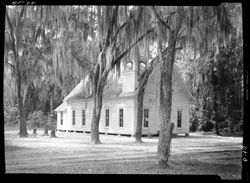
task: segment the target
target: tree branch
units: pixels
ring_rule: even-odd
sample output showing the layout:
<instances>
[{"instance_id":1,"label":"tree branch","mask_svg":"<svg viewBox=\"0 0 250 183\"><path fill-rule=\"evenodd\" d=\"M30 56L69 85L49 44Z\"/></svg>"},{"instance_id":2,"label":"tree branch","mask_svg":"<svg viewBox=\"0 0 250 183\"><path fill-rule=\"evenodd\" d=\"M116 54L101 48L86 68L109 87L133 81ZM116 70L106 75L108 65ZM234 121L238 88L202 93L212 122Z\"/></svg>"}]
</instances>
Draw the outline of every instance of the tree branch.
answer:
<instances>
[{"instance_id":1,"label":"tree branch","mask_svg":"<svg viewBox=\"0 0 250 183\"><path fill-rule=\"evenodd\" d=\"M19 17L18 21L19 23L24 13L24 10L25 6L22 6L22 7Z\"/></svg>"},{"instance_id":2,"label":"tree branch","mask_svg":"<svg viewBox=\"0 0 250 183\"><path fill-rule=\"evenodd\" d=\"M176 50L181 50L183 47L181 45L180 47L176 47L175 50L178 51Z\"/></svg>"},{"instance_id":3,"label":"tree branch","mask_svg":"<svg viewBox=\"0 0 250 183\"><path fill-rule=\"evenodd\" d=\"M146 82L150 76L152 72L155 67L159 62L159 56L156 56L151 62L149 67L143 72L140 78L141 81L140 82L139 88L142 88L143 89L146 85L147 82ZM162 52L163 57L165 56L167 52L167 48L165 48Z\"/></svg>"},{"instance_id":4,"label":"tree branch","mask_svg":"<svg viewBox=\"0 0 250 183\"><path fill-rule=\"evenodd\" d=\"M15 70L15 65L12 63L8 61L7 63Z\"/></svg>"},{"instance_id":5,"label":"tree branch","mask_svg":"<svg viewBox=\"0 0 250 183\"><path fill-rule=\"evenodd\" d=\"M17 56L15 45L15 40L14 35L13 26L10 20L7 9L6 7L6 15L7 21L9 26L11 39L10 40L12 49L15 57Z\"/></svg>"},{"instance_id":6,"label":"tree branch","mask_svg":"<svg viewBox=\"0 0 250 183\"><path fill-rule=\"evenodd\" d=\"M115 34L113 41L117 41L116 40L118 34L126 25L130 23L133 17L134 16L130 16L128 20L127 18L127 22L126 20L123 24L121 24Z\"/></svg>"},{"instance_id":7,"label":"tree branch","mask_svg":"<svg viewBox=\"0 0 250 183\"><path fill-rule=\"evenodd\" d=\"M172 31L172 30L170 26L165 22L164 22L158 13L154 6L152 6L152 9L158 21L162 23L163 25L167 27L167 30L168 28L171 33Z\"/></svg>"},{"instance_id":8,"label":"tree branch","mask_svg":"<svg viewBox=\"0 0 250 183\"><path fill-rule=\"evenodd\" d=\"M140 81L139 88L143 89L146 85L147 82L146 82L151 74L154 68L154 65L156 64L152 64L149 68L146 68L148 69L144 71L141 76Z\"/></svg>"},{"instance_id":9,"label":"tree branch","mask_svg":"<svg viewBox=\"0 0 250 183\"><path fill-rule=\"evenodd\" d=\"M43 51L44 50L40 50L40 52L38 56L36 57L35 62L33 68L36 68L36 66L38 62L40 56L42 55ZM46 49L45 47L44 51Z\"/></svg>"},{"instance_id":10,"label":"tree branch","mask_svg":"<svg viewBox=\"0 0 250 183\"><path fill-rule=\"evenodd\" d=\"M183 28L178 34L177 37L182 34L183 31L187 29L187 27Z\"/></svg>"},{"instance_id":11,"label":"tree branch","mask_svg":"<svg viewBox=\"0 0 250 183\"><path fill-rule=\"evenodd\" d=\"M42 26L40 25L37 29L35 34L33 42L36 43L37 39L41 33L42 31Z\"/></svg>"},{"instance_id":12,"label":"tree branch","mask_svg":"<svg viewBox=\"0 0 250 183\"><path fill-rule=\"evenodd\" d=\"M110 23L109 21L108 30L106 36L106 37L103 49L105 51L109 44L109 39L111 35L112 30L112 26L113 26L115 22L115 18L117 17L118 6L115 6L115 9L111 11L113 12L112 16L112 19ZM107 6L106 8L108 8Z\"/></svg>"},{"instance_id":13,"label":"tree branch","mask_svg":"<svg viewBox=\"0 0 250 183\"><path fill-rule=\"evenodd\" d=\"M23 25L21 20L24 14L24 11L26 7L24 6L22 6L21 11L19 15L17 24L16 25L16 42L17 52L19 48L19 43L20 39L18 38L22 37L20 35L22 32L22 27Z\"/></svg>"},{"instance_id":14,"label":"tree branch","mask_svg":"<svg viewBox=\"0 0 250 183\"><path fill-rule=\"evenodd\" d=\"M147 35L152 32L153 32L154 29L152 28L148 30L142 35L128 48L115 59L112 61L111 65L112 69L116 64L117 63L132 49L135 45L139 42Z\"/></svg>"}]
</instances>

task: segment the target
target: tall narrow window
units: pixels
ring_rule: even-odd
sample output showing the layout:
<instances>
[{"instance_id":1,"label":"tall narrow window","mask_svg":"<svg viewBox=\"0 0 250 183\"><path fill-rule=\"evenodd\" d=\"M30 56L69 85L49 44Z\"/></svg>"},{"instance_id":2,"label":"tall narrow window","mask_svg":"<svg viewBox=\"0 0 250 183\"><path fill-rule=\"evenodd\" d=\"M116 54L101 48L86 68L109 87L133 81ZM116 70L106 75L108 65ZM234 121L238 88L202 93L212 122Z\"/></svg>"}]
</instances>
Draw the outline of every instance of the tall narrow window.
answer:
<instances>
[{"instance_id":1,"label":"tall narrow window","mask_svg":"<svg viewBox=\"0 0 250 183\"><path fill-rule=\"evenodd\" d=\"M85 110L82 110L82 125L85 125L86 123L86 119Z\"/></svg>"},{"instance_id":2,"label":"tall narrow window","mask_svg":"<svg viewBox=\"0 0 250 183\"><path fill-rule=\"evenodd\" d=\"M63 125L63 112L60 112L60 117L61 125Z\"/></svg>"},{"instance_id":3,"label":"tall narrow window","mask_svg":"<svg viewBox=\"0 0 250 183\"><path fill-rule=\"evenodd\" d=\"M144 109L144 125L143 125L146 129L148 127L149 117L149 109Z\"/></svg>"},{"instance_id":4,"label":"tall narrow window","mask_svg":"<svg viewBox=\"0 0 250 183\"><path fill-rule=\"evenodd\" d=\"M73 112L72 115L72 124L75 125L75 110L71 111Z\"/></svg>"},{"instance_id":5,"label":"tall narrow window","mask_svg":"<svg viewBox=\"0 0 250 183\"><path fill-rule=\"evenodd\" d=\"M182 112L183 111L179 110L177 112L177 127L180 128L181 128L182 118Z\"/></svg>"},{"instance_id":6,"label":"tall narrow window","mask_svg":"<svg viewBox=\"0 0 250 183\"><path fill-rule=\"evenodd\" d=\"M123 127L123 109L119 109L119 126L122 127Z\"/></svg>"},{"instance_id":7,"label":"tall narrow window","mask_svg":"<svg viewBox=\"0 0 250 183\"><path fill-rule=\"evenodd\" d=\"M105 112L105 126L108 127L109 125L109 109L106 109Z\"/></svg>"}]
</instances>

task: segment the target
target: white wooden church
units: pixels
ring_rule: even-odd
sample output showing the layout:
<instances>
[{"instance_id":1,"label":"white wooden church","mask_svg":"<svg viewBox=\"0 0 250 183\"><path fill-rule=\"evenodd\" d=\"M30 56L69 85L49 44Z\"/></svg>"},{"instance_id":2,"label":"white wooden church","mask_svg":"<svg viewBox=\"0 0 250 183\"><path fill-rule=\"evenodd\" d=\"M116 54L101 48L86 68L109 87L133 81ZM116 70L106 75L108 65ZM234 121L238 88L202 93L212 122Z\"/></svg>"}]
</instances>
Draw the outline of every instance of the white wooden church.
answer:
<instances>
[{"instance_id":1,"label":"white wooden church","mask_svg":"<svg viewBox=\"0 0 250 183\"><path fill-rule=\"evenodd\" d=\"M137 75L135 65L132 61L131 67L123 66L121 76L117 79L110 76L104 89L103 99L103 103L100 120L99 131L101 133L107 134L134 135L136 130L137 110ZM57 131L78 132L90 132L93 108L93 98L87 98L87 88L83 80L64 98L62 105L61 103L55 110L57 113ZM174 65L172 79L173 87L171 122L175 122L174 134L189 134L189 112L193 99L191 94L178 70L177 66ZM145 89L144 100L142 135L155 135L159 134L160 124L159 114L160 104L160 67L159 64L154 70L149 78L148 83Z\"/></svg>"}]
</instances>

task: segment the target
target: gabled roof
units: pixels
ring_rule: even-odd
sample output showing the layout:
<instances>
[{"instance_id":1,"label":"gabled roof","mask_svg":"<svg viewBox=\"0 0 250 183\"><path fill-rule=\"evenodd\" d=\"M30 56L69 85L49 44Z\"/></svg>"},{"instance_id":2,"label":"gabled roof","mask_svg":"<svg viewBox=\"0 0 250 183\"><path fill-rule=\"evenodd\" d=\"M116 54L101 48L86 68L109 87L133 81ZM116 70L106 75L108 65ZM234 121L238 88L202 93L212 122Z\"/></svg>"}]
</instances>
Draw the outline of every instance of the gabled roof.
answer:
<instances>
[{"instance_id":1,"label":"gabled roof","mask_svg":"<svg viewBox=\"0 0 250 183\"><path fill-rule=\"evenodd\" d=\"M87 86L84 84L83 79L69 94L65 97L63 101L66 101L70 99L78 99L89 98L93 97L92 93L90 96L89 94ZM117 81L112 80L108 80L106 86L104 87L103 96L105 98L114 98L119 96L122 92L122 84L115 82Z\"/></svg>"},{"instance_id":2,"label":"gabled roof","mask_svg":"<svg viewBox=\"0 0 250 183\"><path fill-rule=\"evenodd\" d=\"M176 76L179 81L179 82L181 85L185 93L188 97L190 100L191 101L195 100L194 99L190 91L185 83L185 82L182 76L181 75L179 70L177 66L174 64L173 67L173 72Z\"/></svg>"},{"instance_id":3,"label":"gabled roof","mask_svg":"<svg viewBox=\"0 0 250 183\"><path fill-rule=\"evenodd\" d=\"M182 76L181 75L179 70L177 66L175 65L177 64L173 64L173 67L172 80L174 76L175 77L183 90L184 93L191 102L194 100L192 95L190 91L185 83L185 82ZM152 72L156 72L154 73L158 74L160 73L160 64L158 63L154 71ZM153 77L155 76L152 76L151 74L150 78L151 76Z\"/></svg>"},{"instance_id":4,"label":"gabled roof","mask_svg":"<svg viewBox=\"0 0 250 183\"><path fill-rule=\"evenodd\" d=\"M64 102L58 106L55 110L56 111L62 111L66 110L67 106L66 102Z\"/></svg>"},{"instance_id":5,"label":"gabled roof","mask_svg":"<svg viewBox=\"0 0 250 183\"><path fill-rule=\"evenodd\" d=\"M75 96L80 95L84 95L84 96L88 94L84 92L88 92L87 91L86 89L88 88L85 89L83 80L81 80L81 81L67 96L62 100L65 101Z\"/></svg>"},{"instance_id":6,"label":"gabled roof","mask_svg":"<svg viewBox=\"0 0 250 183\"><path fill-rule=\"evenodd\" d=\"M117 82L117 81L111 79L109 80L108 80L103 92L103 98L111 98L122 97L133 96L137 94L137 91L132 92L122 93L122 84ZM88 89L83 80L64 98L64 99L62 104L56 109L57 111L63 109L65 101L69 100L70 99L80 99L89 98L93 97L93 94L89 95ZM187 87L183 78L180 74L178 67L174 64L173 69L173 74L174 74L181 85L186 95L190 100L191 101L193 101L193 97L190 91Z\"/></svg>"}]
</instances>

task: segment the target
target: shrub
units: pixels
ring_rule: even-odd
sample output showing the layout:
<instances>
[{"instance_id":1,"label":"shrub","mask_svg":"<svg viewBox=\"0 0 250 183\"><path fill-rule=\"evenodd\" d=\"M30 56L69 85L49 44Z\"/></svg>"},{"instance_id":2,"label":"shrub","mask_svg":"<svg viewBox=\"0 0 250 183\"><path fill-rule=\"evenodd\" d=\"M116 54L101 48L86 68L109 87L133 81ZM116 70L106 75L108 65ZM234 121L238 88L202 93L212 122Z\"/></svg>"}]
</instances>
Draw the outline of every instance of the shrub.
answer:
<instances>
[{"instance_id":1,"label":"shrub","mask_svg":"<svg viewBox=\"0 0 250 183\"><path fill-rule=\"evenodd\" d=\"M190 112L189 128L191 132L194 132L198 130L201 130L201 124L203 120L203 115L199 101L198 102L197 100L195 105L191 107Z\"/></svg>"},{"instance_id":2,"label":"shrub","mask_svg":"<svg viewBox=\"0 0 250 183\"><path fill-rule=\"evenodd\" d=\"M230 128L226 127L228 128L224 128L222 132L226 134L230 132Z\"/></svg>"},{"instance_id":3,"label":"shrub","mask_svg":"<svg viewBox=\"0 0 250 183\"><path fill-rule=\"evenodd\" d=\"M14 106L12 107L8 106L4 106L4 122L5 124L16 125L18 123L19 119L18 116L19 118L19 112L18 108Z\"/></svg>"},{"instance_id":4,"label":"shrub","mask_svg":"<svg viewBox=\"0 0 250 183\"><path fill-rule=\"evenodd\" d=\"M238 124L240 128L240 131L243 131L243 120L240 120Z\"/></svg>"},{"instance_id":5,"label":"shrub","mask_svg":"<svg viewBox=\"0 0 250 183\"><path fill-rule=\"evenodd\" d=\"M196 132L198 128L199 124L198 120L194 120L193 122L190 122L190 124L189 128L190 132Z\"/></svg>"},{"instance_id":6,"label":"shrub","mask_svg":"<svg viewBox=\"0 0 250 183\"><path fill-rule=\"evenodd\" d=\"M201 130L205 132L212 131L214 128L214 123L211 121L209 120L205 122L206 123L201 126Z\"/></svg>"},{"instance_id":7,"label":"shrub","mask_svg":"<svg viewBox=\"0 0 250 183\"><path fill-rule=\"evenodd\" d=\"M19 115L19 111L17 107L11 107L9 113L10 111L9 115L10 113L10 122L13 121L15 121L18 115Z\"/></svg>"},{"instance_id":8,"label":"shrub","mask_svg":"<svg viewBox=\"0 0 250 183\"><path fill-rule=\"evenodd\" d=\"M225 122L220 122L218 125L219 129L223 129L228 127L229 125L228 121L223 121Z\"/></svg>"},{"instance_id":9,"label":"shrub","mask_svg":"<svg viewBox=\"0 0 250 183\"><path fill-rule=\"evenodd\" d=\"M46 117L42 111L35 111L31 113L30 113L28 117L28 121L27 122L30 127L34 128L38 128L44 125L45 124L47 119L46 118Z\"/></svg>"},{"instance_id":10,"label":"shrub","mask_svg":"<svg viewBox=\"0 0 250 183\"><path fill-rule=\"evenodd\" d=\"M47 119L48 129L51 130L56 130L57 121L56 118L57 117L56 112L52 111L54 112L52 112L47 115Z\"/></svg>"},{"instance_id":11,"label":"shrub","mask_svg":"<svg viewBox=\"0 0 250 183\"><path fill-rule=\"evenodd\" d=\"M10 119L10 116L8 111L4 109L4 123L9 123Z\"/></svg>"},{"instance_id":12,"label":"shrub","mask_svg":"<svg viewBox=\"0 0 250 183\"><path fill-rule=\"evenodd\" d=\"M233 132L238 133L242 130L241 129L240 125L235 125L233 128Z\"/></svg>"},{"instance_id":13,"label":"shrub","mask_svg":"<svg viewBox=\"0 0 250 183\"><path fill-rule=\"evenodd\" d=\"M159 129L156 133L156 135L159 135L160 133Z\"/></svg>"}]
</instances>

